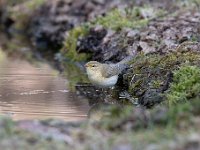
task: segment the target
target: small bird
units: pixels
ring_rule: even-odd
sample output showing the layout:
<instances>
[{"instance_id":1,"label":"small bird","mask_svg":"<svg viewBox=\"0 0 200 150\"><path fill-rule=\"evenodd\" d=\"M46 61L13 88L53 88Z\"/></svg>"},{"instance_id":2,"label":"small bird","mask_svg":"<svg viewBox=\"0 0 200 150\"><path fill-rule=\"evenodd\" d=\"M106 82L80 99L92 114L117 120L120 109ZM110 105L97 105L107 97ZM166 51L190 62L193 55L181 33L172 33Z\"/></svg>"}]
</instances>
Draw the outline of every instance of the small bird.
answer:
<instances>
[{"instance_id":1,"label":"small bird","mask_svg":"<svg viewBox=\"0 0 200 150\"><path fill-rule=\"evenodd\" d=\"M112 64L100 63L96 61L91 61L85 64L87 74L90 81L95 85L101 87L111 87L115 85L117 83L119 75L122 71L128 67L127 62L130 61L130 58L127 58L116 64Z\"/></svg>"}]
</instances>

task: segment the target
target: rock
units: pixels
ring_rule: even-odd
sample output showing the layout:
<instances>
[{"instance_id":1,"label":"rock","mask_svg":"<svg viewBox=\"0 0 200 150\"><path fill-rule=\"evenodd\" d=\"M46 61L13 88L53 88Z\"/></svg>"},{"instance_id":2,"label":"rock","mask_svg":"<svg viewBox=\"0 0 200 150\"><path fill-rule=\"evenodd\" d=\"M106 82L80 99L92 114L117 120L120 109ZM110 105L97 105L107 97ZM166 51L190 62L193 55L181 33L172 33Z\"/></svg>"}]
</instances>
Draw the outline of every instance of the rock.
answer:
<instances>
[{"instance_id":1,"label":"rock","mask_svg":"<svg viewBox=\"0 0 200 150\"><path fill-rule=\"evenodd\" d=\"M119 32L115 32L107 29L107 34L97 43L93 41L97 40L98 36L92 38L94 39L88 41L88 37L93 36L91 31L88 36L82 38L82 43L78 46L85 46L84 51L87 52L86 49L89 49L92 54L92 59L97 60L103 62L110 61L114 62L118 62L128 55L132 54L136 54L136 53L141 51L145 54L159 52L163 53L167 53L176 48L178 44L187 41L191 40L195 37L198 41L200 38L200 32L199 23L196 22L197 20L193 22L193 18L200 18L200 13L195 13L195 17L192 11L190 11L174 16L170 16L163 19L159 19L151 21L147 27L139 29L124 29ZM182 18L188 18L187 20Z\"/></svg>"},{"instance_id":2,"label":"rock","mask_svg":"<svg viewBox=\"0 0 200 150\"><path fill-rule=\"evenodd\" d=\"M150 107L156 104L158 104L162 102L163 101L163 97L162 97L160 92L158 90L150 89L146 91L145 91L144 95L139 99L139 103L143 106Z\"/></svg>"},{"instance_id":3,"label":"rock","mask_svg":"<svg viewBox=\"0 0 200 150\"><path fill-rule=\"evenodd\" d=\"M106 30L101 27L98 27L90 29L88 36L83 37L85 38L79 39L78 49L77 47L78 52L91 53L91 52L95 53L97 51L98 47L102 42L104 37L106 36L107 32Z\"/></svg>"}]
</instances>

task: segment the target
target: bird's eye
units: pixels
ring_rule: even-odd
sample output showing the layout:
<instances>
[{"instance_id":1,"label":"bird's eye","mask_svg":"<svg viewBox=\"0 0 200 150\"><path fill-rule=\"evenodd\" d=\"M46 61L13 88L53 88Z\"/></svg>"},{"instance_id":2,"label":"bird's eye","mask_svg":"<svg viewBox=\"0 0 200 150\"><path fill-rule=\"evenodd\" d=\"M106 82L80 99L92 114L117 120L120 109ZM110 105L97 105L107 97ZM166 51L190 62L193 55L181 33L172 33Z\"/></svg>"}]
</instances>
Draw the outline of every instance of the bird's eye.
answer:
<instances>
[{"instance_id":1,"label":"bird's eye","mask_svg":"<svg viewBox=\"0 0 200 150\"><path fill-rule=\"evenodd\" d=\"M92 65L92 67L96 67L96 65Z\"/></svg>"}]
</instances>

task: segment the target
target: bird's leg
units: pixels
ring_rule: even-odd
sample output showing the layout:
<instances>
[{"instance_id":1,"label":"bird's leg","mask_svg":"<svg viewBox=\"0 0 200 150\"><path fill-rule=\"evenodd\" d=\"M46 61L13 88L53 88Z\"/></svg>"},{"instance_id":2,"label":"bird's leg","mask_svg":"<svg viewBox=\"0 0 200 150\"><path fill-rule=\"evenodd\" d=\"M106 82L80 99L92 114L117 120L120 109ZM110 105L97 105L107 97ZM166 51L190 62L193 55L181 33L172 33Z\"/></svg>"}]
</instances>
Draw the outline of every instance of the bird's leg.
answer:
<instances>
[{"instance_id":1,"label":"bird's leg","mask_svg":"<svg viewBox=\"0 0 200 150\"><path fill-rule=\"evenodd\" d=\"M118 98L123 98L127 99L134 105L139 105L138 100L137 98L132 98L130 94L126 91L124 91L119 94L120 97Z\"/></svg>"}]
</instances>

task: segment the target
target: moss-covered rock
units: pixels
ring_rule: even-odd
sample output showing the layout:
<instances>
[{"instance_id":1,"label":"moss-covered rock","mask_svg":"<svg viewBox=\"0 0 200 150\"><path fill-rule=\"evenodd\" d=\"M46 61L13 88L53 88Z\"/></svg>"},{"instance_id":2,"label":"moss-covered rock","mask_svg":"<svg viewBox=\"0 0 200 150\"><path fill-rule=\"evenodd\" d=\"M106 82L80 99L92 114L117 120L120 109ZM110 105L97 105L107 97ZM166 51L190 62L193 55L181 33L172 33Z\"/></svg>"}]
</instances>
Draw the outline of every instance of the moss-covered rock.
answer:
<instances>
[{"instance_id":1,"label":"moss-covered rock","mask_svg":"<svg viewBox=\"0 0 200 150\"><path fill-rule=\"evenodd\" d=\"M193 99L200 99L200 94L199 96L200 90L200 67L195 66L191 66L185 65L187 66L182 66L177 70L173 72L174 76L173 77L173 81L170 85L169 92L167 95L168 100L170 105L176 104L177 103L186 102Z\"/></svg>"},{"instance_id":2,"label":"moss-covered rock","mask_svg":"<svg viewBox=\"0 0 200 150\"><path fill-rule=\"evenodd\" d=\"M194 115L199 115L200 113L199 109L200 107L200 94L199 96L200 90L199 92L200 86L200 67L198 66L191 66L187 64L182 66L179 69L174 71L173 81L170 85L170 88L166 92L166 96L169 109L169 118L173 123L180 124L180 120L186 119L187 118L186 122L191 122L190 117Z\"/></svg>"},{"instance_id":3,"label":"moss-covered rock","mask_svg":"<svg viewBox=\"0 0 200 150\"><path fill-rule=\"evenodd\" d=\"M162 96L164 99L165 95L164 92L169 88L169 84L172 82L173 83L173 71L177 70L180 67L186 64L191 65L195 65L200 66L200 55L199 51L192 51L194 50L185 51L182 49L177 51L168 53L168 54L163 55L159 54L150 54L146 55L140 54L134 58L132 62L131 63L131 67L132 67L124 77L125 81L125 83L129 84L128 92L134 97L139 99L140 104L145 105L153 105L154 102L161 102L162 100ZM196 81L197 80L196 75L194 79L190 79ZM194 81L191 81L192 83L187 83L193 85L193 82ZM196 91L194 88L194 92L196 93ZM174 85L171 86L175 88ZM174 79L177 80L177 77Z\"/></svg>"},{"instance_id":4,"label":"moss-covered rock","mask_svg":"<svg viewBox=\"0 0 200 150\"><path fill-rule=\"evenodd\" d=\"M62 50L61 49L61 53L65 56L64 57L72 60L73 61L80 61L87 60L90 55L85 53L81 53L83 54L77 52L77 48L78 38L81 38L82 36L86 36L88 32L88 28L85 26L80 26L82 27L77 27L75 28L70 31L69 32L67 38L66 36L66 41L64 42L64 46Z\"/></svg>"}]
</instances>

